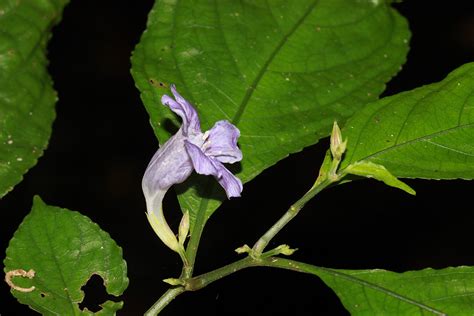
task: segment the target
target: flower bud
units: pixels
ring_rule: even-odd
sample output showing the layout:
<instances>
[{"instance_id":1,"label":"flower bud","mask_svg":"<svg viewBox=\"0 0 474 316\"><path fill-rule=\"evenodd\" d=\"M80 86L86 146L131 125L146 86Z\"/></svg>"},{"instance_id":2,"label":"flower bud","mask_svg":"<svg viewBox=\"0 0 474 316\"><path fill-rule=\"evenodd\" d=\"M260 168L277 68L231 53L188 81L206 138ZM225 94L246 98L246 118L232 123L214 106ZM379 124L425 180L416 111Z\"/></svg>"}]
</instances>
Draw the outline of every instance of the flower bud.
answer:
<instances>
[{"instance_id":1,"label":"flower bud","mask_svg":"<svg viewBox=\"0 0 474 316\"><path fill-rule=\"evenodd\" d=\"M347 140L343 141L342 140L342 136L341 131L337 123L337 121L335 121L333 125L333 127L330 139L330 148L333 159L338 160L340 161L344 152L345 152L347 144Z\"/></svg>"},{"instance_id":2,"label":"flower bud","mask_svg":"<svg viewBox=\"0 0 474 316\"><path fill-rule=\"evenodd\" d=\"M184 245L184 243L188 235L190 226L190 220L189 213L190 212L186 211L181 220L180 223L178 230L178 236L179 244Z\"/></svg>"}]
</instances>

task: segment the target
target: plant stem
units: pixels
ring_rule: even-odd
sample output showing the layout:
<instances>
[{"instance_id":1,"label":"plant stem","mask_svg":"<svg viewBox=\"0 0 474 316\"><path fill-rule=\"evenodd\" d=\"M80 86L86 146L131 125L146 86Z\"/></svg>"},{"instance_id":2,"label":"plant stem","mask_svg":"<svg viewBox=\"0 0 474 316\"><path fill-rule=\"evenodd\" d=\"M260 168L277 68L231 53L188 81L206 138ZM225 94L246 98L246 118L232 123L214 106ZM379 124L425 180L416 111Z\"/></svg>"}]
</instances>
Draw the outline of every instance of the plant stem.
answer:
<instances>
[{"instance_id":1,"label":"plant stem","mask_svg":"<svg viewBox=\"0 0 474 316\"><path fill-rule=\"evenodd\" d=\"M156 315L162 310L175 298L179 295L185 292L185 288L180 286L181 287L174 287L167 290L153 305L144 315L147 316L154 316Z\"/></svg>"},{"instance_id":2,"label":"plant stem","mask_svg":"<svg viewBox=\"0 0 474 316\"><path fill-rule=\"evenodd\" d=\"M185 289L188 291L195 291L201 289L211 283L222 278L245 268L256 266L262 261L249 256L245 258L232 263L212 271L186 280Z\"/></svg>"},{"instance_id":3,"label":"plant stem","mask_svg":"<svg viewBox=\"0 0 474 316\"><path fill-rule=\"evenodd\" d=\"M245 268L259 266L273 266L302 272L306 272L298 269L299 265L296 261L286 260L281 263L281 258L268 256L273 253L270 249L267 253L263 253L260 258L255 258L248 256L242 259L217 269L207 273L191 278L184 280L184 286L173 287L163 294L144 315L147 316L155 316L169 304L175 298L179 295L187 291L195 291L203 288L213 282Z\"/></svg>"},{"instance_id":4,"label":"plant stem","mask_svg":"<svg viewBox=\"0 0 474 316\"><path fill-rule=\"evenodd\" d=\"M208 204L202 204L198 212L192 234L187 246L186 253L188 264L183 266L183 268L180 279L184 281L184 286L173 287L163 294L145 314L145 316L155 316L175 298L179 295L187 291L196 291L219 279L245 268L259 266L276 267L301 272L314 274L314 272L317 267L291 260L281 258L273 257L274 251L263 252L267 245L298 213L308 201L325 188L341 178L335 173L333 177L323 177L316 182L313 187L288 209L288 210L255 244L249 256L233 263L196 277L192 277L197 251L202 233L206 222L206 217L205 210ZM211 184L207 189L212 194L213 187Z\"/></svg>"},{"instance_id":5,"label":"plant stem","mask_svg":"<svg viewBox=\"0 0 474 316\"><path fill-rule=\"evenodd\" d=\"M266 257L263 253L261 258L253 258L250 256L225 266L204 274L186 280L185 289L187 291L195 291L201 289L214 282L224 277L243 269L251 267L271 267L284 269L309 274L318 275L318 271L324 270L332 271L333 270L319 267L289 259L277 257Z\"/></svg>"},{"instance_id":6,"label":"plant stem","mask_svg":"<svg viewBox=\"0 0 474 316\"><path fill-rule=\"evenodd\" d=\"M147 316L156 316L161 311L175 298L179 295L187 291L195 291L201 289L214 282L222 278L245 268L261 266L281 268L294 271L314 274L314 271L317 267L291 260L274 257L266 257L263 253L261 258L254 258L250 256L227 265L212 271L186 280L184 286L174 287L165 292L144 315Z\"/></svg>"},{"instance_id":7,"label":"plant stem","mask_svg":"<svg viewBox=\"0 0 474 316\"><path fill-rule=\"evenodd\" d=\"M201 236L203 232L206 221L206 210L209 199L203 199L197 213L193 229L186 249L187 265L183 266L181 278L190 278L193 274L196 257L197 252L200 241ZM211 196L216 186L213 183L214 179L208 179L206 185L206 189L205 196Z\"/></svg>"},{"instance_id":8,"label":"plant stem","mask_svg":"<svg viewBox=\"0 0 474 316\"><path fill-rule=\"evenodd\" d=\"M324 180L316 183L307 193L291 206L283 216L257 241L253 247L253 255L257 257L260 256L270 241L295 217L308 201L321 191L326 187L338 179L334 179L328 178Z\"/></svg>"}]
</instances>

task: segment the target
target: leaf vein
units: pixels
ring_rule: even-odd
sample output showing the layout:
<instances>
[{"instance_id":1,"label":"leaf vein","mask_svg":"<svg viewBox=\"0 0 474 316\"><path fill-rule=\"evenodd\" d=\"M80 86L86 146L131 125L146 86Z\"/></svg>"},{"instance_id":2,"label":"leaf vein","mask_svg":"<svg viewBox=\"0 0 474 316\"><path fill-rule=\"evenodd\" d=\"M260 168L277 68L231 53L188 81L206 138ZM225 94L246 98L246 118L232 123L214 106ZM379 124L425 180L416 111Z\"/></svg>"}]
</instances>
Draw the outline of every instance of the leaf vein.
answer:
<instances>
[{"instance_id":1,"label":"leaf vein","mask_svg":"<svg viewBox=\"0 0 474 316\"><path fill-rule=\"evenodd\" d=\"M344 279L347 281L354 282L364 287L364 293L365 291L365 287L369 288L375 291L380 292L384 294L412 305L416 306L422 310L425 310L437 315L447 315L441 311L440 311L422 303L416 301L410 298L406 297L391 290L383 287L379 285L371 283L371 282L357 278L352 275L337 271L328 268L318 267L320 269L334 276L335 277L339 277Z\"/></svg>"},{"instance_id":2,"label":"leaf vein","mask_svg":"<svg viewBox=\"0 0 474 316\"><path fill-rule=\"evenodd\" d=\"M432 145L440 147L444 149L458 153L462 155L471 156L469 157L474 157L474 154L467 153L457 149L449 147L450 146L443 145L436 142L432 141L428 139L423 139L422 141L432 144Z\"/></svg>"},{"instance_id":3,"label":"leaf vein","mask_svg":"<svg viewBox=\"0 0 474 316\"><path fill-rule=\"evenodd\" d=\"M424 137L415 138L405 142L397 144L391 147L385 148L358 160L366 160L396 149L403 146L418 142L419 141L425 141L428 139L441 135L447 134L459 128L460 129L465 128L474 127L474 123L470 123L462 125L458 126L455 126L451 128L443 130L428 135L422 136Z\"/></svg>"},{"instance_id":4,"label":"leaf vein","mask_svg":"<svg viewBox=\"0 0 474 316\"><path fill-rule=\"evenodd\" d=\"M288 40L302 24L309 15L313 10L319 1L316 0L307 8L302 16L294 25L287 34L285 34L281 40L272 52L268 58L260 69L250 86L247 87L245 95L234 116L232 122L236 125L238 124L244 112L246 107L256 88L260 82L268 68L281 49Z\"/></svg>"},{"instance_id":5,"label":"leaf vein","mask_svg":"<svg viewBox=\"0 0 474 316\"><path fill-rule=\"evenodd\" d=\"M465 110L470 108L465 106L469 103L466 101L474 95L474 91L473 91L467 95L465 99L465 101L462 106L459 113L458 120L458 124L461 124L461 121Z\"/></svg>"}]
</instances>

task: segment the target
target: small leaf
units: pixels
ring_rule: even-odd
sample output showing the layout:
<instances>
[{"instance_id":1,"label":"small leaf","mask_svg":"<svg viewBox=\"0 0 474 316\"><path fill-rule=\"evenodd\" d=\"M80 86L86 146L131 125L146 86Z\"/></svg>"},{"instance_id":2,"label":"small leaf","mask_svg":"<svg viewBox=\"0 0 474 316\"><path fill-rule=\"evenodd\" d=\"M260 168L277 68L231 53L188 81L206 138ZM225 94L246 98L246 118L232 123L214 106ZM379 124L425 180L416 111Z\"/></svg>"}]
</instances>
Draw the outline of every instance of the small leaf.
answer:
<instances>
[{"instance_id":1,"label":"small leaf","mask_svg":"<svg viewBox=\"0 0 474 316\"><path fill-rule=\"evenodd\" d=\"M128 285L128 279L126 275L126 264L122 257L122 251L106 232L88 218L76 212L56 207L46 205L39 197L35 197L31 213L27 215L11 239L4 262L6 272L19 269L28 270L33 269L35 276L31 279L16 277L11 280L14 284L23 288L34 286L34 290L30 292L21 292L11 288L11 292L20 302L45 315L93 315L88 311L79 310L79 304L84 298L84 293L81 289L93 274L101 276L108 293L117 296L121 295ZM123 303L107 301L102 305L101 315L113 315L122 307Z\"/></svg>"},{"instance_id":2,"label":"small leaf","mask_svg":"<svg viewBox=\"0 0 474 316\"><path fill-rule=\"evenodd\" d=\"M51 126L55 116L55 111L54 107L57 97L52 85L52 81L47 72L46 45L51 35L51 29L60 19L62 10L68 0L32 0L30 1L0 1L0 138L0 198L8 192L21 181L23 176L30 168L34 166L46 147L51 133Z\"/></svg>"},{"instance_id":3,"label":"small leaf","mask_svg":"<svg viewBox=\"0 0 474 316\"><path fill-rule=\"evenodd\" d=\"M314 272L330 287L334 290L347 310L354 316L363 315L472 315L474 303L474 267L461 266L436 270L430 268L418 271L411 271L403 273L397 273L384 270L339 270L314 267Z\"/></svg>"},{"instance_id":4,"label":"small leaf","mask_svg":"<svg viewBox=\"0 0 474 316\"><path fill-rule=\"evenodd\" d=\"M157 1L149 15L147 27L132 56L132 74L151 119L154 130L161 143L171 137L170 122L180 125L175 116L160 103L161 96L169 91L169 83L175 83L182 95L197 107L203 129L207 131L217 120L226 119L237 125L241 132L239 143L244 157L240 165L232 169L245 183L280 160L329 135L334 120L342 123L369 101L375 100L384 89L384 84L399 70L408 50L409 31L405 20L384 1L333 0L263 1L202 0L192 1ZM179 199L183 212L189 211L192 229L199 214L202 226L223 199L222 189L212 187L213 181L198 181L208 183L196 190L196 182L188 182L181 186Z\"/></svg>"},{"instance_id":5,"label":"small leaf","mask_svg":"<svg viewBox=\"0 0 474 316\"><path fill-rule=\"evenodd\" d=\"M348 121L342 134L349 139L345 158L341 164L340 170L362 161L384 165L395 177L437 179L474 179L474 63L469 63L460 67L448 75L443 81L385 98L369 104Z\"/></svg>"},{"instance_id":6,"label":"small leaf","mask_svg":"<svg viewBox=\"0 0 474 316\"><path fill-rule=\"evenodd\" d=\"M313 188L319 185L319 184L327 179L331 170L333 160L332 158L332 154L330 149L329 148L326 152L325 157L320 167L319 173L317 178L312 188Z\"/></svg>"},{"instance_id":7,"label":"small leaf","mask_svg":"<svg viewBox=\"0 0 474 316\"><path fill-rule=\"evenodd\" d=\"M350 165L346 167L345 172L347 173L364 177L373 178L383 182L388 185L393 187L398 188L410 194L414 195L416 194L414 190L406 184L398 179L389 172L384 166L367 161L361 161Z\"/></svg>"}]
</instances>

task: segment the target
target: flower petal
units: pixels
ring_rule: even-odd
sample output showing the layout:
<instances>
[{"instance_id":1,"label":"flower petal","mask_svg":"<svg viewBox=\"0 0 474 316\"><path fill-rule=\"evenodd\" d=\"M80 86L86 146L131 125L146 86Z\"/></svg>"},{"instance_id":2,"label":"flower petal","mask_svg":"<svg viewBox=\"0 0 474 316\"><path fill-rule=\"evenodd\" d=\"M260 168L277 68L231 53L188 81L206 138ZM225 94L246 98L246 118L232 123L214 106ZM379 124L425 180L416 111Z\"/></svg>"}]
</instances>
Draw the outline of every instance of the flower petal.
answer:
<instances>
[{"instance_id":1,"label":"flower petal","mask_svg":"<svg viewBox=\"0 0 474 316\"><path fill-rule=\"evenodd\" d=\"M205 175L213 175L218 178L222 177L216 164L218 162L210 157L206 156L200 148L194 144L186 140L185 143L185 147L190 158L194 168L197 173Z\"/></svg>"},{"instance_id":2,"label":"flower petal","mask_svg":"<svg viewBox=\"0 0 474 316\"><path fill-rule=\"evenodd\" d=\"M157 151L151 160L146 170L142 180L142 187L146 202L147 210L147 217L153 229L160 239L170 248L180 254L184 261L186 260L185 253L183 245L179 243L175 235L167 223L163 213L162 205L162 201L167 191L173 184L180 183L187 179L192 172L193 168L192 163L184 146L184 141L185 137L180 130L178 133L173 136L162 146Z\"/></svg>"},{"instance_id":3,"label":"flower petal","mask_svg":"<svg viewBox=\"0 0 474 316\"><path fill-rule=\"evenodd\" d=\"M182 182L187 179L192 172L193 166L188 154L184 146L184 141L185 137L179 132L171 137L164 145L159 148L152 158L146 170L142 180L142 186L145 196L154 194L154 192L161 190L166 191L173 185Z\"/></svg>"},{"instance_id":4,"label":"flower petal","mask_svg":"<svg viewBox=\"0 0 474 316\"><path fill-rule=\"evenodd\" d=\"M161 99L162 104L168 106L171 110L182 118L182 127L183 133L186 137L190 133L200 133L200 122L196 111L193 106L178 93L176 89L175 85L171 85L171 90L174 96L175 100L167 95L163 95Z\"/></svg>"},{"instance_id":5,"label":"flower petal","mask_svg":"<svg viewBox=\"0 0 474 316\"><path fill-rule=\"evenodd\" d=\"M243 186L241 180L235 176L226 168L222 165L223 164L218 163L221 167L221 178L218 178L217 180L221 186L225 189L227 197L229 198L234 197L240 197L243 189Z\"/></svg>"},{"instance_id":6,"label":"flower petal","mask_svg":"<svg viewBox=\"0 0 474 316\"><path fill-rule=\"evenodd\" d=\"M233 163L242 160L242 153L237 144L237 140L240 136L240 132L237 127L225 120L223 120L215 123L212 129L208 131L208 137L204 144L204 151L207 155L212 157L223 163Z\"/></svg>"},{"instance_id":7,"label":"flower petal","mask_svg":"<svg viewBox=\"0 0 474 316\"><path fill-rule=\"evenodd\" d=\"M194 168L197 173L205 175L213 175L219 183L224 189L228 198L233 197L239 197L242 191L243 187L241 181L236 177L217 160L211 157L206 156L202 150L197 146L188 141L185 141L185 146L193 164Z\"/></svg>"}]
</instances>

